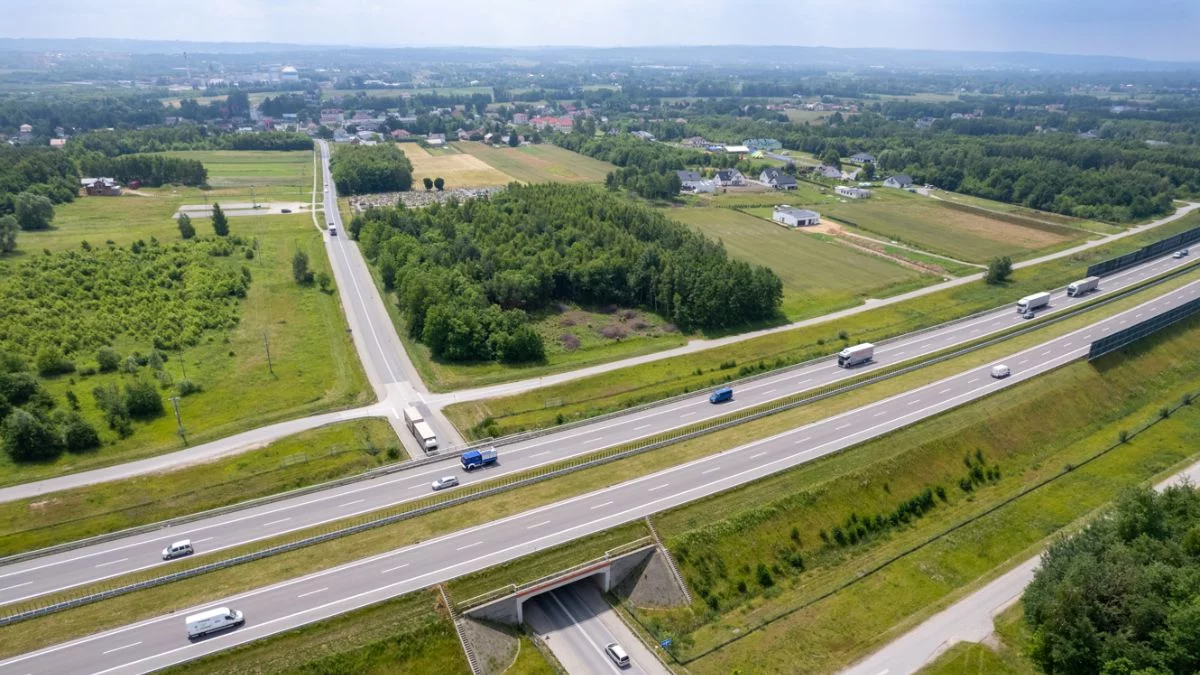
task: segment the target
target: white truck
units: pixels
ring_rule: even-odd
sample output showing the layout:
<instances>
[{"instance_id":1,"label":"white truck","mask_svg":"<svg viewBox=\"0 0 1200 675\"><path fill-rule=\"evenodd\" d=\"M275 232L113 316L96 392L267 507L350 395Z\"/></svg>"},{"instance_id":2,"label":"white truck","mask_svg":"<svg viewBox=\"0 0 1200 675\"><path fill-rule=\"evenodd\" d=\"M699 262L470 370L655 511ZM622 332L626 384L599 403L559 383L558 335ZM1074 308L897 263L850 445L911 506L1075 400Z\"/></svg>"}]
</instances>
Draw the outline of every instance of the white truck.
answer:
<instances>
[{"instance_id":1,"label":"white truck","mask_svg":"<svg viewBox=\"0 0 1200 675\"><path fill-rule=\"evenodd\" d=\"M413 424L412 431L414 436L423 449L427 452L435 450L438 444L436 437L431 427L426 422L423 421Z\"/></svg>"},{"instance_id":2,"label":"white truck","mask_svg":"<svg viewBox=\"0 0 1200 675\"><path fill-rule=\"evenodd\" d=\"M864 343L846 348L837 354L839 367L847 368L855 366L871 361L874 354L874 345L869 343Z\"/></svg>"},{"instance_id":3,"label":"white truck","mask_svg":"<svg viewBox=\"0 0 1200 675\"><path fill-rule=\"evenodd\" d=\"M1073 282L1067 286L1067 295L1070 297L1078 297L1097 289L1099 284L1100 278L1095 276L1091 276L1084 279Z\"/></svg>"},{"instance_id":4,"label":"white truck","mask_svg":"<svg viewBox=\"0 0 1200 675\"><path fill-rule=\"evenodd\" d=\"M1022 314L1044 307L1049 306L1051 294L1047 292L1041 292L1023 297L1016 302L1017 312Z\"/></svg>"},{"instance_id":5,"label":"white truck","mask_svg":"<svg viewBox=\"0 0 1200 675\"><path fill-rule=\"evenodd\" d=\"M243 613L226 607L219 607L186 617L186 626L189 639L196 639L208 634L219 631L243 625L245 621Z\"/></svg>"}]
</instances>

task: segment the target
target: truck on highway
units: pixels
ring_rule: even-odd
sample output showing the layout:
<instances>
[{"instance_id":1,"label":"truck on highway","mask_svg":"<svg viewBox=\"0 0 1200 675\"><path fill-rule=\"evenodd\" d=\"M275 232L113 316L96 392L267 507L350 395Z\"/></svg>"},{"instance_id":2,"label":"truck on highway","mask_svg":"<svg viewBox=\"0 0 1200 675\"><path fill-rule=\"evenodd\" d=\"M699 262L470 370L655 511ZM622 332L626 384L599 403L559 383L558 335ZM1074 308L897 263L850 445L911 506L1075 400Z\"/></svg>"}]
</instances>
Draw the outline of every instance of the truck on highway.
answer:
<instances>
[{"instance_id":1,"label":"truck on highway","mask_svg":"<svg viewBox=\"0 0 1200 675\"><path fill-rule=\"evenodd\" d=\"M846 348L837 354L839 367L848 368L869 362L873 359L874 351L874 345L869 343L864 343Z\"/></svg>"},{"instance_id":2,"label":"truck on highway","mask_svg":"<svg viewBox=\"0 0 1200 675\"><path fill-rule=\"evenodd\" d=\"M1067 295L1070 297L1078 297L1097 289L1099 284L1100 278L1095 276L1091 276L1084 279L1073 282L1067 286Z\"/></svg>"},{"instance_id":3,"label":"truck on highway","mask_svg":"<svg viewBox=\"0 0 1200 675\"><path fill-rule=\"evenodd\" d=\"M1043 307L1049 306L1051 297L1051 294L1047 292L1041 292L1022 297L1016 304L1018 313L1024 314Z\"/></svg>"},{"instance_id":4,"label":"truck on highway","mask_svg":"<svg viewBox=\"0 0 1200 675\"><path fill-rule=\"evenodd\" d=\"M436 450L438 443L435 435L431 427L425 421L419 421L412 425L411 430L414 436L420 445L427 453Z\"/></svg>"},{"instance_id":5,"label":"truck on highway","mask_svg":"<svg viewBox=\"0 0 1200 675\"><path fill-rule=\"evenodd\" d=\"M233 610L227 607L219 607L193 615L187 616L185 620L189 639L197 639L211 633L243 625L245 620L242 612Z\"/></svg>"},{"instance_id":6,"label":"truck on highway","mask_svg":"<svg viewBox=\"0 0 1200 675\"><path fill-rule=\"evenodd\" d=\"M470 450L464 453L459 457L464 470L469 472L475 469L494 464L498 461L498 453L494 446L486 448Z\"/></svg>"}]
</instances>

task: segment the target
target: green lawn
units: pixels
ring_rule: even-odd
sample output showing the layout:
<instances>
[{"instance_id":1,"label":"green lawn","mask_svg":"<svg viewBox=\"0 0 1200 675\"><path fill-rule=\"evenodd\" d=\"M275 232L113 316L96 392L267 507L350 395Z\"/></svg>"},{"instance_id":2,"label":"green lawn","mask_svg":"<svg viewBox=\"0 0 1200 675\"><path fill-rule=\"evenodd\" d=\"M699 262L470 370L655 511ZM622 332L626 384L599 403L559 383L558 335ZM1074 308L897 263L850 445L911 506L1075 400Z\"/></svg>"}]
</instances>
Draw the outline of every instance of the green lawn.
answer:
<instances>
[{"instance_id":1,"label":"green lawn","mask_svg":"<svg viewBox=\"0 0 1200 675\"><path fill-rule=\"evenodd\" d=\"M266 447L204 464L189 466L174 471L126 479L0 504L0 557L232 504L356 474L403 457L404 451L389 424L383 419L368 419L338 424L297 434L271 443Z\"/></svg>"},{"instance_id":2,"label":"green lawn","mask_svg":"<svg viewBox=\"0 0 1200 675\"><path fill-rule=\"evenodd\" d=\"M1019 259L1079 242L1088 238L1088 233L1060 225L1030 221L1028 226L1005 220L980 211L959 210L943 202L898 191L879 188L871 198L824 205L820 209L823 215L903 243L968 262L983 263L995 256L1006 255Z\"/></svg>"},{"instance_id":3,"label":"green lawn","mask_svg":"<svg viewBox=\"0 0 1200 675\"><path fill-rule=\"evenodd\" d=\"M215 188L246 188L254 186L258 197L274 196L280 198L292 196L297 200L308 201L311 194L313 173L312 151L193 151L169 152L164 154L201 161L208 171L209 185Z\"/></svg>"},{"instance_id":4,"label":"green lawn","mask_svg":"<svg viewBox=\"0 0 1200 675\"><path fill-rule=\"evenodd\" d=\"M337 294L295 284L290 262L297 249L307 250L313 271L329 271L322 241L308 214L230 218L231 233L259 241L254 260L219 258L213 264L244 266L253 277L248 295L241 302L240 324L226 334L214 333L181 353L169 353L166 369L176 381L186 378L204 387L202 392L181 399L182 420L191 443L200 443L273 422L317 412L363 405L373 397L345 326ZM14 466L6 456L0 457L0 484L12 484L158 454L182 447L171 411L146 423L134 423L135 434L121 440L108 431L90 393L97 385L120 381L125 375L114 373L84 377L77 374L44 381L61 406L67 391L73 391L80 400L83 415L101 431L106 444L93 454L65 455L54 463ZM111 237L122 243L153 236L166 243L179 238L168 214L159 210L157 219L143 210L126 220L120 210L111 210L93 226L93 216L74 218L49 233L24 233L20 245L28 252L44 247L74 247L81 238L98 242ZM97 202L104 208L115 209L117 204L156 204L156 199L130 196ZM118 340L115 346L124 354L138 348L146 353L150 345L128 344ZM80 367L92 365L94 354L71 355ZM208 219L194 219L198 233L211 232ZM273 372L268 371L263 337L269 341ZM89 199L69 205L80 214L86 213Z\"/></svg>"},{"instance_id":5,"label":"green lawn","mask_svg":"<svg viewBox=\"0 0 1200 675\"><path fill-rule=\"evenodd\" d=\"M1194 213L1154 230L1098 247L1069 257L1018 270L1007 286L989 286L979 281L822 324L771 334L700 352L626 368L516 395L448 406L445 414L465 433L483 418L490 417L502 428L511 431L548 427L564 421L590 417L713 385L715 374L722 379L733 375L723 372L731 362L735 367L762 363L767 367L781 367L835 352L839 333L845 331L852 342L877 341L1005 304L1025 294L1059 286L1081 277L1087 265L1122 254L1200 224L1200 213Z\"/></svg>"},{"instance_id":6,"label":"green lawn","mask_svg":"<svg viewBox=\"0 0 1200 675\"><path fill-rule=\"evenodd\" d=\"M616 169L614 165L545 143L514 148L495 148L476 142L463 142L451 144L463 152L473 155L502 172L526 183L563 182L603 182L607 174Z\"/></svg>"},{"instance_id":7,"label":"green lawn","mask_svg":"<svg viewBox=\"0 0 1200 675\"><path fill-rule=\"evenodd\" d=\"M721 240L730 254L753 264L765 265L775 271L784 283L783 312L792 320L818 315L857 304L867 297L884 297L940 281L937 277L925 275L882 258L864 253L730 209L720 208L677 208L666 210L667 215L691 226L713 239Z\"/></svg>"}]
</instances>

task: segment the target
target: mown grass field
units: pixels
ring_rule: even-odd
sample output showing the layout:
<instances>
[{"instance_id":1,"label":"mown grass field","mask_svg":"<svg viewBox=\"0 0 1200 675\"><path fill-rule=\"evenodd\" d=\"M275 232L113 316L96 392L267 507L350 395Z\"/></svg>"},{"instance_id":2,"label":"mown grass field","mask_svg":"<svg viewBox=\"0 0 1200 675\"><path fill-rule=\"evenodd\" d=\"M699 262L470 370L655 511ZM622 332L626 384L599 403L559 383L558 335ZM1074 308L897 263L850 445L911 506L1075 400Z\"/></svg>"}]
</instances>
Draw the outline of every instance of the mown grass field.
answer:
<instances>
[{"instance_id":1,"label":"mown grass field","mask_svg":"<svg viewBox=\"0 0 1200 675\"><path fill-rule=\"evenodd\" d=\"M0 658L107 628L206 602L268 584L415 543L641 476L819 420L995 359L1010 351L1048 338L1038 332L962 357L806 406L671 446L669 450L639 455L518 490L496 495L341 539L183 581L62 612L9 627L0 646ZM495 571L486 572L466 582L470 587L462 595L485 592L509 582L524 582L543 565L533 557L520 566L509 565L510 577ZM556 564L567 566L595 558L595 552L584 547L575 552L569 545L559 552ZM271 544L275 539L224 552L229 555ZM1048 329L1056 335L1071 328L1070 322ZM621 543L618 537L602 544L605 550ZM871 461L871 455L855 454L861 461ZM631 531L630 542L641 535Z\"/></svg>"},{"instance_id":2,"label":"mown grass field","mask_svg":"<svg viewBox=\"0 0 1200 675\"><path fill-rule=\"evenodd\" d=\"M406 456L390 425L383 419L364 419L305 432L273 442L263 448L205 464L193 465L172 471L119 480L0 504L0 557L245 501L356 474Z\"/></svg>"},{"instance_id":3,"label":"mown grass field","mask_svg":"<svg viewBox=\"0 0 1200 675\"><path fill-rule=\"evenodd\" d=\"M450 144L461 151L479 159L516 180L528 183L561 182L603 182L607 174L615 169L614 165L545 143L514 148L496 148L475 142L461 142Z\"/></svg>"},{"instance_id":4,"label":"mown grass field","mask_svg":"<svg viewBox=\"0 0 1200 675\"><path fill-rule=\"evenodd\" d=\"M1145 433L1090 462L1117 441L1118 433L1157 418L1160 407L1177 405L1184 393L1195 393L1200 362L1190 345L1200 337L1200 320L1192 319L1136 346L1095 363L1078 362L1004 392L840 454L656 517L656 524L697 595L716 599L681 610L640 613L656 634L676 636L677 655L693 673L724 672L753 658L767 671L831 672L871 651L999 571L1034 554L1048 538L1102 508L1128 486L1147 482L1195 459L1200 452L1200 406L1186 406ZM844 547L825 543L819 532L891 509L923 489L942 486L948 496L922 517ZM986 467L999 467L1000 477L965 490L957 484L980 455ZM805 571L780 570L779 553L792 548L804 556ZM773 585L765 588L750 572L761 561L773 572ZM1026 487L1047 480L1051 482L1021 497ZM970 523L951 534L941 534L963 521ZM929 541L929 545L903 556L912 546ZM899 555L899 559L875 572L875 567ZM1035 416L1039 425L1020 424Z\"/></svg>"},{"instance_id":5,"label":"mown grass field","mask_svg":"<svg viewBox=\"0 0 1200 675\"><path fill-rule=\"evenodd\" d=\"M1085 240L1088 233L1048 223L1035 227L1009 222L982 212L958 210L942 202L928 198L881 188L869 199L822 205L822 214L845 223L927 251L969 262L982 263L995 256L1007 255L1017 259Z\"/></svg>"},{"instance_id":6,"label":"mown grass field","mask_svg":"<svg viewBox=\"0 0 1200 675\"><path fill-rule=\"evenodd\" d=\"M182 664L161 672L167 673L252 674L261 675L298 672L364 674L404 673L470 674L471 670L460 645L453 623L435 591L420 591Z\"/></svg>"},{"instance_id":7,"label":"mown grass field","mask_svg":"<svg viewBox=\"0 0 1200 675\"><path fill-rule=\"evenodd\" d=\"M307 201L311 194L313 171L313 151L302 150L298 151L189 151L169 152L163 154L200 161L208 169L209 185L214 188L247 188L254 185L256 196L293 196L296 200Z\"/></svg>"},{"instance_id":8,"label":"mown grass field","mask_svg":"<svg viewBox=\"0 0 1200 675\"><path fill-rule=\"evenodd\" d=\"M941 281L937 276L925 275L882 258L864 253L727 208L678 208L665 211L668 216L685 223L713 239L722 241L730 254L749 263L766 266L776 272L784 283L783 313L792 320L814 316L857 304L867 297L884 297Z\"/></svg>"},{"instance_id":9,"label":"mown grass field","mask_svg":"<svg viewBox=\"0 0 1200 675\"><path fill-rule=\"evenodd\" d=\"M836 352L839 332L845 331L852 342L880 340L1007 303L1026 294L1059 286L1081 277L1087 265L1125 253L1200 224L1200 213L1194 213L1155 229L1057 260L1018 270L1008 285L992 287L981 282L964 285L821 324L753 338L738 343L622 369L520 394L448 406L444 412L463 433L489 416L504 433L552 426L563 421L585 418L710 386L715 381L734 376L732 372L719 376L724 364L780 367Z\"/></svg>"},{"instance_id":10,"label":"mown grass field","mask_svg":"<svg viewBox=\"0 0 1200 675\"><path fill-rule=\"evenodd\" d=\"M431 180L441 177L445 180L447 189L495 186L504 186L515 179L496 169L474 156L464 153L432 154L414 143L398 143L397 145L406 155L413 164L414 189L423 189L423 179L427 177Z\"/></svg>"},{"instance_id":11,"label":"mown grass field","mask_svg":"<svg viewBox=\"0 0 1200 675\"><path fill-rule=\"evenodd\" d=\"M1124 226L1090 220L1086 220L1055 213L1033 209L1022 206L944 190L940 190L934 193L936 197L951 202L973 206L992 211L1012 214L1050 223L1062 225L1105 234L1112 234L1125 230Z\"/></svg>"},{"instance_id":12,"label":"mown grass field","mask_svg":"<svg viewBox=\"0 0 1200 675\"><path fill-rule=\"evenodd\" d=\"M182 419L192 445L284 419L367 403L373 397L343 321L338 295L295 284L290 263L296 250L306 250L314 272L329 271L320 234L313 228L310 214L230 218L231 233L259 243L254 260L218 259L213 263L246 267L252 276L250 290L241 303L240 324L226 334L212 333L197 345L169 355L165 368L176 381L187 378L203 387L203 391L180 399ZM108 432L91 393L94 387L130 376L113 373L85 377L75 374L43 381L62 406L67 391L73 391L80 400L83 415L102 432L107 444L93 453L65 456L52 463L15 465L5 456L0 456L0 484L11 484L117 463L183 448L169 405L167 413L146 423L134 423L135 434L119 441ZM117 205L126 204L137 206L155 199L129 196L98 203L110 209L97 230L90 225L95 214L60 222L57 230L46 233L24 233L19 245L27 252L73 240L72 248L83 238L102 244L114 227L122 230L118 244L154 236L167 243L180 237L168 213L159 210L157 219L141 211L137 218L124 219ZM93 365L94 354L71 355L80 367ZM212 234L208 219L193 219L198 232ZM149 350L150 345L116 344L118 351ZM269 341L273 372L269 372L263 338ZM90 200L82 200L69 206L84 213Z\"/></svg>"}]
</instances>

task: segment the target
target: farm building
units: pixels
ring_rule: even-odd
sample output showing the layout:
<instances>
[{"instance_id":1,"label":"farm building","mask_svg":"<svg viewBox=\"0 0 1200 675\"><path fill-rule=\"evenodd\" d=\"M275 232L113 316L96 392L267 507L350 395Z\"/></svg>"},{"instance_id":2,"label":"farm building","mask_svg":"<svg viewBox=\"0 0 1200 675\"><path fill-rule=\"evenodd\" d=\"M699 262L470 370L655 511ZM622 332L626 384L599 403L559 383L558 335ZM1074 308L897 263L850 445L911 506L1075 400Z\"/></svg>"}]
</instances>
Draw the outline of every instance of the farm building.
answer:
<instances>
[{"instance_id":1,"label":"farm building","mask_svg":"<svg viewBox=\"0 0 1200 675\"><path fill-rule=\"evenodd\" d=\"M849 158L852 162L860 164L872 163L876 160L873 155L865 152L860 152L853 155Z\"/></svg>"},{"instance_id":2,"label":"farm building","mask_svg":"<svg viewBox=\"0 0 1200 675\"><path fill-rule=\"evenodd\" d=\"M717 171L714 175L715 183L722 186L740 186L745 184L745 179L743 174L737 169L724 169Z\"/></svg>"},{"instance_id":3,"label":"farm building","mask_svg":"<svg viewBox=\"0 0 1200 675\"><path fill-rule=\"evenodd\" d=\"M756 151L772 151L782 149L782 143L776 139L772 138L755 138L745 140L743 144L750 149Z\"/></svg>"},{"instance_id":4,"label":"farm building","mask_svg":"<svg viewBox=\"0 0 1200 675\"><path fill-rule=\"evenodd\" d=\"M733 154L747 154L751 152L750 148L744 145L728 145L723 148L725 152Z\"/></svg>"},{"instance_id":5,"label":"farm building","mask_svg":"<svg viewBox=\"0 0 1200 675\"><path fill-rule=\"evenodd\" d=\"M774 221L783 225L790 227L814 226L820 223L820 214L810 210L791 207L787 205L781 205L774 208L772 217Z\"/></svg>"},{"instance_id":6,"label":"farm building","mask_svg":"<svg viewBox=\"0 0 1200 675\"><path fill-rule=\"evenodd\" d=\"M797 183L794 177L773 168L767 168L760 175L760 181L765 184L778 190L792 190L797 189Z\"/></svg>"},{"instance_id":7,"label":"farm building","mask_svg":"<svg viewBox=\"0 0 1200 675\"><path fill-rule=\"evenodd\" d=\"M914 183L910 176L903 174L889 176L889 177L883 181L884 186L894 188L908 188Z\"/></svg>"},{"instance_id":8,"label":"farm building","mask_svg":"<svg viewBox=\"0 0 1200 675\"><path fill-rule=\"evenodd\" d=\"M840 186L835 186L835 193L840 196L853 199L863 199L871 197L871 191L860 187Z\"/></svg>"},{"instance_id":9,"label":"farm building","mask_svg":"<svg viewBox=\"0 0 1200 675\"><path fill-rule=\"evenodd\" d=\"M115 179L106 177L94 178L87 177L79 179L81 184L88 196L118 196L122 194L122 189L119 183Z\"/></svg>"}]
</instances>

